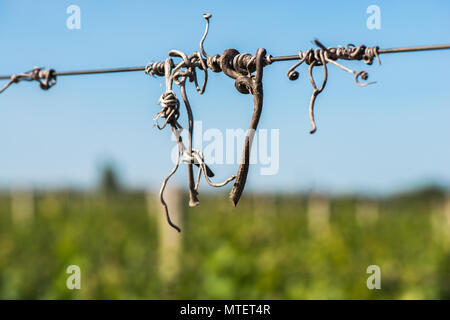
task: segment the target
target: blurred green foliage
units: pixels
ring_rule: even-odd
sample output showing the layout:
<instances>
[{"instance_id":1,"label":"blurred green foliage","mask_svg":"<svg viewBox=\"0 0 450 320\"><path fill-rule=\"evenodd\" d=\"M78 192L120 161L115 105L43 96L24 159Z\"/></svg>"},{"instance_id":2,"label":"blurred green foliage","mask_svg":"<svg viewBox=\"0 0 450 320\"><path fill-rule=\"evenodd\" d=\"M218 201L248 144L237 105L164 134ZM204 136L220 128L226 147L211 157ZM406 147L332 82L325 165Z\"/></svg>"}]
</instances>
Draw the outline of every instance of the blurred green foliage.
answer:
<instances>
[{"instance_id":1,"label":"blurred green foliage","mask_svg":"<svg viewBox=\"0 0 450 320\"><path fill-rule=\"evenodd\" d=\"M246 194L237 208L233 208L222 195L202 195L200 207L188 208L181 204L182 234L170 229L180 240L181 248L177 255L179 272L170 279L160 277L160 258L174 253L160 251L161 228L170 228L157 216L162 214L154 196L149 200L143 191L122 191L113 193L64 191L46 192L33 192L31 199L33 211L31 216L15 217L22 209L13 203L22 200L8 193L0 194L0 299L281 299L421 299L450 298L450 212L448 196L438 190L430 189L421 192L406 194L384 199L365 199L354 197L321 198L329 215L315 226L311 224L311 198L305 195L275 196ZM67 267L74 264L80 266L82 274L82 290L66 289ZM374 264L381 267L381 290L367 290L367 267Z\"/></svg>"}]
</instances>

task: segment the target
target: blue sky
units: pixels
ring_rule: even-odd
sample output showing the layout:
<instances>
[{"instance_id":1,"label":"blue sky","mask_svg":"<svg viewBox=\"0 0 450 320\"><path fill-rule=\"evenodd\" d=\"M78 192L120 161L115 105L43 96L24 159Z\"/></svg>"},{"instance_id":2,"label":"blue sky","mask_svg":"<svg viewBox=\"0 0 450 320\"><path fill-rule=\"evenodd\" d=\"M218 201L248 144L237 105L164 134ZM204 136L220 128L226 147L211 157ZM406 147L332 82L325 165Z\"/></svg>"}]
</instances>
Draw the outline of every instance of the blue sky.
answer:
<instances>
[{"instance_id":1,"label":"blue sky","mask_svg":"<svg viewBox=\"0 0 450 320\"><path fill-rule=\"evenodd\" d=\"M171 48L189 53L196 51L204 29L203 13L211 12L213 16L206 47L208 53L220 53L227 48L235 48L242 52L255 53L258 47L265 47L271 55L295 54L312 46L311 40L318 38L327 46L354 44L378 45L382 48L450 43L450 3L446 1L347 1L343 2L281 1L75 1L24 1L2 0L0 4L0 36L2 40L0 75L25 71L37 66L64 70L145 65L150 60L164 60ZM292 83L285 77L291 62L276 63L264 69L264 107L259 128L280 129L280 170L276 176L260 176L256 166L250 170L249 189L266 191L321 190L336 192L362 191L384 193L432 181L447 183L450 179L450 116L448 76L450 69L450 50L446 51L381 55L382 65L367 66L361 62L343 62L349 68L368 71L377 84L362 89L355 85L352 76L334 67L329 66L329 83L316 103L317 134L309 135L308 103L312 91L305 68L300 68L300 79ZM56 86L47 92L41 91L35 83L19 83L0 95L0 185L30 185L50 187L67 185L89 187L95 183L99 167L106 161L114 161L128 186L157 188L172 166L169 155L173 145L169 130L161 132L154 128L152 118L159 109L157 101L164 89L162 81L138 72L94 76L60 77ZM222 74L211 74L205 95L199 96L191 85L188 91L197 121L202 119L204 128L247 128L252 109L252 98L235 91L233 80ZM66 28L67 8L71 3L81 7L81 30L70 30ZM381 30L370 30L366 27L367 7L374 4L381 8ZM232 165L214 165L219 180L232 174L237 168ZM184 168L177 173L175 181L182 186L187 181Z\"/></svg>"}]
</instances>

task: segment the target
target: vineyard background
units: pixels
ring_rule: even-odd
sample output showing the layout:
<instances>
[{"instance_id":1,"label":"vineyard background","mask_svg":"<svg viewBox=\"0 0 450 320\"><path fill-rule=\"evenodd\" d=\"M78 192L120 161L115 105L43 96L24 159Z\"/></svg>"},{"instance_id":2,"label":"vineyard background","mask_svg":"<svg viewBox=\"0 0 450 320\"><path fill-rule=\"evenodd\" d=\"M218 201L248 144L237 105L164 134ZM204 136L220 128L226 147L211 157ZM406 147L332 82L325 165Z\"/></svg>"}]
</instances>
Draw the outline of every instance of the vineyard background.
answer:
<instances>
[{"instance_id":1,"label":"vineyard background","mask_svg":"<svg viewBox=\"0 0 450 320\"><path fill-rule=\"evenodd\" d=\"M238 208L232 208L223 194L203 195L201 205L193 210L185 206L185 194L172 191L171 195L179 195L177 208L183 231L180 235L166 225L155 194L137 190L124 190L117 186L113 174L105 173L102 187L94 191L61 190L57 191L17 190L1 192L0 200L0 299L30 299L77 298L98 299L159 299L163 298L206 299L249 299L376 298L450 298L450 197L444 190L432 187L384 198L372 198L352 196L331 197L317 194L293 194L289 195L247 194ZM366 267L373 264L380 265L382 272L382 290L368 290L366 286ZM70 291L66 287L66 267L72 264L80 265L82 275L82 289Z\"/></svg>"}]
</instances>

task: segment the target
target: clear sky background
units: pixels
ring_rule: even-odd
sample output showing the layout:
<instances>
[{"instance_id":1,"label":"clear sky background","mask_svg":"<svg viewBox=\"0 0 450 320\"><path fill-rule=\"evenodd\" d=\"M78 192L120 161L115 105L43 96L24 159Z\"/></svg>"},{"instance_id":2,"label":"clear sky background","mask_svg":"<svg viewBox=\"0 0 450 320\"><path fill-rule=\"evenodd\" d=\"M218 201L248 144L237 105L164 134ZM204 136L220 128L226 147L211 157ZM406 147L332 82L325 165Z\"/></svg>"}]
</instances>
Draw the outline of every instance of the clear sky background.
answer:
<instances>
[{"instance_id":1,"label":"clear sky background","mask_svg":"<svg viewBox=\"0 0 450 320\"><path fill-rule=\"evenodd\" d=\"M271 55L289 55L312 46L311 40L317 37L327 46L354 44L378 45L382 48L450 43L450 3L446 1L256 1L110 1L103 0L66 1L0 0L0 35L1 41L0 74L18 73L39 66L63 70L145 65L150 60L164 60L169 49L179 49L187 53L195 52L204 30L203 12L213 13L206 49L209 54L220 53L227 48L235 48L242 52L255 53L258 47L265 47ZM385 193L433 181L446 184L450 179L450 93L448 79L450 68L450 50L443 51L381 55L382 65L367 66L362 62L343 62L349 68L368 71L377 84L363 88L355 86L353 76L329 65L329 83L316 103L317 134L309 135L308 103L312 91L304 65L299 80L290 82L285 73L293 63L281 61L264 69L264 109L259 128L280 128L280 170L276 176L260 176L257 165L250 169L249 189L262 191L321 190L336 192L359 191ZM152 118L160 109L157 101L164 88L162 79L152 78L141 72L92 76L60 77L56 86L44 93L37 84L24 82L13 86L0 96L0 186L29 185L48 187L69 186L89 187L94 185L101 165L109 160L114 162L126 184L132 187L157 188L172 166L169 155L173 145L169 130L161 132L154 128ZM233 80L222 74L211 74L205 95L199 96L191 85L188 89L196 120L202 120L204 129L247 128L252 110L252 97L236 92ZM66 28L67 8L71 3L81 7L81 30L70 30ZM368 30L366 8L373 4L381 7L381 30ZM237 165L214 165L219 180L235 172ZM186 171L183 167L174 180L181 185L186 184Z\"/></svg>"}]
</instances>

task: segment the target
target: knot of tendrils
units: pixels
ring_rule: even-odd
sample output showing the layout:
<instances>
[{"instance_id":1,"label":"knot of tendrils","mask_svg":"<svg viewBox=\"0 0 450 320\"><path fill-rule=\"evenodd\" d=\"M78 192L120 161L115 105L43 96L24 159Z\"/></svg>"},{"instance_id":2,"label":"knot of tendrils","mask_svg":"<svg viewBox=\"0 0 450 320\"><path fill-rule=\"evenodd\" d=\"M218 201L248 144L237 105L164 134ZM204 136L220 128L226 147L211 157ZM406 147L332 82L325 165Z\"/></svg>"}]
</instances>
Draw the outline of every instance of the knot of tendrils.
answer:
<instances>
[{"instance_id":1,"label":"knot of tendrils","mask_svg":"<svg viewBox=\"0 0 450 320\"><path fill-rule=\"evenodd\" d=\"M39 70L38 79L39 77L40 88L44 90L47 90L57 83L56 82L55 70L51 69L46 69L48 70Z\"/></svg>"},{"instance_id":2,"label":"knot of tendrils","mask_svg":"<svg viewBox=\"0 0 450 320\"><path fill-rule=\"evenodd\" d=\"M52 69L44 70L38 67L36 67L28 72L16 74L11 75L10 80L1 90L0 88L0 93L6 90L11 84L20 82L21 80L28 81L36 81L40 83L40 89L47 90L56 84L56 77L55 70Z\"/></svg>"},{"instance_id":3,"label":"knot of tendrils","mask_svg":"<svg viewBox=\"0 0 450 320\"><path fill-rule=\"evenodd\" d=\"M160 76L164 76L165 74L165 62L163 61L161 62L149 62L145 67L145 73L151 76L156 76L154 75ZM171 64L171 67L173 67L173 61Z\"/></svg>"},{"instance_id":4,"label":"knot of tendrils","mask_svg":"<svg viewBox=\"0 0 450 320\"><path fill-rule=\"evenodd\" d=\"M256 61L256 57L251 54L247 53L237 54L233 59L233 66L234 70L244 75L249 75L255 71L256 70L256 66L255 61Z\"/></svg>"},{"instance_id":5,"label":"knot of tendrils","mask_svg":"<svg viewBox=\"0 0 450 320\"><path fill-rule=\"evenodd\" d=\"M377 58L378 63L380 63L379 54L378 56L379 46L369 47L364 46L366 45L361 45L357 47L352 44L349 44L345 47L336 47L338 48L331 47L326 49L324 48L327 53L327 58L334 60L342 59L343 60L361 60L370 66L373 62L374 58ZM316 39L316 43L320 43L317 41Z\"/></svg>"},{"instance_id":6,"label":"knot of tendrils","mask_svg":"<svg viewBox=\"0 0 450 320\"><path fill-rule=\"evenodd\" d=\"M218 188L224 186L235 179L237 177L233 175L224 181L220 183L215 183L208 178L214 177L214 174L210 168L206 164L204 160L204 155L200 150L196 149L192 149L190 153L186 152L183 152L182 159L183 162L190 163L194 164L199 167L199 169L195 185L194 190L198 190L201 176L203 176L208 185Z\"/></svg>"},{"instance_id":7,"label":"knot of tendrils","mask_svg":"<svg viewBox=\"0 0 450 320\"><path fill-rule=\"evenodd\" d=\"M380 65L381 63L378 52L379 48L378 46L370 47L366 47L364 44L357 47L352 44L349 44L344 47L341 46L337 47L331 47L327 48L321 44L317 39L315 42L320 48L312 49L311 48L304 52L300 50L298 55L300 60L288 71L288 78L291 80L295 80L299 78L299 73L295 69L304 62L309 65L314 64L318 66L322 65L321 57L321 53L323 53L327 64L329 62L333 63L345 71L356 74L357 72L348 69L339 64L335 63L338 60L361 60L370 65L372 64L375 57Z\"/></svg>"},{"instance_id":8,"label":"knot of tendrils","mask_svg":"<svg viewBox=\"0 0 450 320\"><path fill-rule=\"evenodd\" d=\"M53 86L56 82L55 72L53 69L43 70L39 67L35 67L34 69L29 72L27 81L38 81L40 85L40 89L47 90ZM17 82L20 81L20 78L15 81Z\"/></svg>"},{"instance_id":9,"label":"knot of tendrils","mask_svg":"<svg viewBox=\"0 0 450 320\"><path fill-rule=\"evenodd\" d=\"M160 130L164 129L164 128L168 123L178 128L181 128L177 121L180 115L179 109L180 103L178 99L173 91L167 91L162 94L158 101L162 108L162 110L155 116L154 120L161 118L165 119L163 126L156 125Z\"/></svg>"},{"instance_id":10,"label":"knot of tendrils","mask_svg":"<svg viewBox=\"0 0 450 320\"><path fill-rule=\"evenodd\" d=\"M216 73L221 72L222 70L220 66L220 56L221 55L217 54L212 56L207 56L207 65L209 69Z\"/></svg>"}]
</instances>

